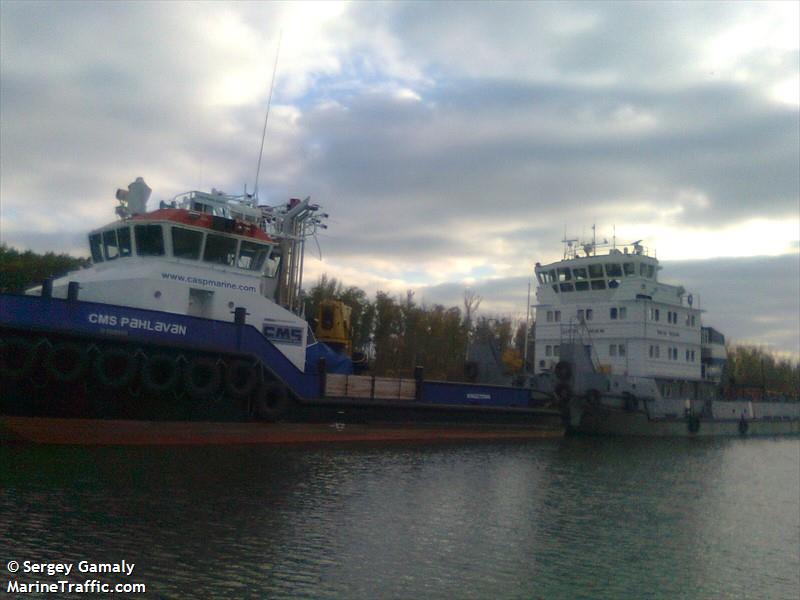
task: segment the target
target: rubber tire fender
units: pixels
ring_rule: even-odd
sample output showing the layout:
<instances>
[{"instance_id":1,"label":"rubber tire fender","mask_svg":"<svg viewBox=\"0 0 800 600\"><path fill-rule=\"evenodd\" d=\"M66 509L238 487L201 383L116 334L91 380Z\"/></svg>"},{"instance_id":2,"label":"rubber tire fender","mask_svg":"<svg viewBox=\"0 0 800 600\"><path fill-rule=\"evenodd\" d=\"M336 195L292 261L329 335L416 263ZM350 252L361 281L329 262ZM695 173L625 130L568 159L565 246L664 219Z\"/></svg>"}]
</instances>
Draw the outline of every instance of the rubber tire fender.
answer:
<instances>
[{"instance_id":1,"label":"rubber tire fender","mask_svg":"<svg viewBox=\"0 0 800 600\"><path fill-rule=\"evenodd\" d=\"M218 390L222 379L220 369L215 359L207 357L196 357L190 361L185 373L184 384L186 390L192 398L201 399L206 399L212 397ZM204 371L206 375L206 382L198 381L198 378Z\"/></svg>"},{"instance_id":2,"label":"rubber tire fender","mask_svg":"<svg viewBox=\"0 0 800 600\"><path fill-rule=\"evenodd\" d=\"M32 370L36 357L35 344L23 338L7 338L0 341L0 377L12 379L20 379L28 375Z\"/></svg>"},{"instance_id":3,"label":"rubber tire fender","mask_svg":"<svg viewBox=\"0 0 800 600\"><path fill-rule=\"evenodd\" d=\"M162 393L178 389L181 374L179 364L175 358L166 354L153 354L147 358L142 367L141 378L143 387L149 392ZM158 376L166 374L166 378Z\"/></svg>"},{"instance_id":4,"label":"rubber tire fender","mask_svg":"<svg viewBox=\"0 0 800 600\"><path fill-rule=\"evenodd\" d=\"M236 398L244 398L250 395L255 389L258 384L259 375L255 365L244 360L236 359L225 364L225 388L227 393Z\"/></svg>"},{"instance_id":5,"label":"rubber tire fender","mask_svg":"<svg viewBox=\"0 0 800 600\"><path fill-rule=\"evenodd\" d=\"M71 383L80 379L89 363L88 350L73 342L61 342L54 344L47 354L44 361L44 367L47 373L53 380L64 383ZM67 369L62 368L66 363ZM71 368L68 367L72 363Z\"/></svg>"},{"instance_id":6,"label":"rubber tire fender","mask_svg":"<svg viewBox=\"0 0 800 600\"><path fill-rule=\"evenodd\" d=\"M93 372L103 386L113 389L121 389L131 384L135 377L137 370L137 363L136 359L132 354L125 350L120 348L110 348L100 352L95 359L93 367ZM113 361L124 361L123 366L119 373L115 374L109 371L109 367L113 365Z\"/></svg>"},{"instance_id":7,"label":"rubber tire fender","mask_svg":"<svg viewBox=\"0 0 800 600\"><path fill-rule=\"evenodd\" d=\"M265 381L260 385L254 401L253 408L254 416L259 420L271 422L276 422L286 415L290 407L290 401L286 387L279 382L274 381Z\"/></svg>"}]
</instances>

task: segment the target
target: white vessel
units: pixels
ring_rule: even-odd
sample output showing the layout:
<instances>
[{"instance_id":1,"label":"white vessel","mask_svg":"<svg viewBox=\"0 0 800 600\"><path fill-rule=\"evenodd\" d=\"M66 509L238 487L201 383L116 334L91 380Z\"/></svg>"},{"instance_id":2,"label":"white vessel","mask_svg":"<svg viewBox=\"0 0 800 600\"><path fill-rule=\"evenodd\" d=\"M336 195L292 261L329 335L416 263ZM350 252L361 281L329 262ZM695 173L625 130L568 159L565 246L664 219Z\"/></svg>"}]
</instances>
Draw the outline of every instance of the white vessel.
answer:
<instances>
[{"instance_id":1,"label":"white vessel","mask_svg":"<svg viewBox=\"0 0 800 600\"><path fill-rule=\"evenodd\" d=\"M659 282L659 261L639 241L621 246L565 239L564 258L551 264L534 266L537 279L535 341L535 386L556 392L568 428L574 432L628 435L696 435L800 433L800 404L797 400L762 392L745 396L723 388L723 374L726 357L724 336L717 330L702 325L702 311L692 294L680 286Z\"/></svg>"},{"instance_id":2,"label":"white vessel","mask_svg":"<svg viewBox=\"0 0 800 600\"><path fill-rule=\"evenodd\" d=\"M302 281L302 242L314 227L320 224L316 205L296 199L275 207L258 205L250 195L234 196L215 190L210 193L193 191L179 195L156 210L147 212L146 207L151 189L139 178L124 190L117 190L117 213L120 219L88 233L93 266L70 274L53 282L52 297L67 298L70 281L79 286L81 300L228 321L232 320L235 307L245 309L248 322L257 324L262 333L302 372L306 366L306 348L311 342L306 321L299 316L299 292ZM112 329L122 325L103 321L111 316L96 314L96 324ZM125 323L125 330L137 326L156 327L158 323ZM41 295L41 287L28 291L31 295Z\"/></svg>"}]
</instances>

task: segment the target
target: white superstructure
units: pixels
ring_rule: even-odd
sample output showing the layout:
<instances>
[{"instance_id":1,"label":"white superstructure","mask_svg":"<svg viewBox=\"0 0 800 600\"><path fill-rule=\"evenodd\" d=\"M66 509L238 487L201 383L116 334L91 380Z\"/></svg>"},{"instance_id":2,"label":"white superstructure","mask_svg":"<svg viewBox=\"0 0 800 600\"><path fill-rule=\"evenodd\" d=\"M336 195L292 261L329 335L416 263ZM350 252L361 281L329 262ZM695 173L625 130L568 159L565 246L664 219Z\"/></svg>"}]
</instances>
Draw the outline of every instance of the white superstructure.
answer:
<instances>
[{"instance_id":1,"label":"white superstructure","mask_svg":"<svg viewBox=\"0 0 800 600\"><path fill-rule=\"evenodd\" d=\"M578 342L584 345L597 369L604 373L669 380L701 381L709 375L702 366L702 340L701 311L694 306L693 297L683 287L665 284L658 280L659 263L640 243L600 250L595 242L577 246L574 240L567 240L563 259L547 265L536 264L535 272L538 283L536 294L535 357L535 372L540 373L552 370L559 360L560 346L564 343Z\"/></svg>"},{"instance_id":2,"label":"white superstructure","mask_svg":"<svg viewBox=\"0 0 800 600\"><path fill-rule=\"evenodd\" d=\"M81 300L188 315L231 322L235 308L245 308L247 323L255 325L302 371L305 367L306 347L310 340L306 321L298 315L304 241L320 223L319 207L306 200L294 200L276 207L258 206L251 196L231 196L215 190L210 193L194 191L179 195L170 203L162 202L159 209L147 212L145 207L150 190L140 177L127 188L117 192L119 219L89 233L89 242L93 265L89 268L74 272L53 282L52 296L66 298L70 282L78 283ZM34 288L27 293L39 295L41 288Z\"/></svg>"}]
</instances>

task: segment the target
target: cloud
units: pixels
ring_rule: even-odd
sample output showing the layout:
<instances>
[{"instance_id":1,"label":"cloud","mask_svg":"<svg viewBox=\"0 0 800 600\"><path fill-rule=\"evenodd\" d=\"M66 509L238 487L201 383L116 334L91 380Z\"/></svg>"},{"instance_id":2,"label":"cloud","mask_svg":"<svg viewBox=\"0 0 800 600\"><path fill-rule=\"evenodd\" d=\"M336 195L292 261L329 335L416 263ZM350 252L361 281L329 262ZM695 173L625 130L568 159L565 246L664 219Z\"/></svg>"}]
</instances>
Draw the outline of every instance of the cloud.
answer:
<instances>
[{"instance_id":1,"label":"cloud","mask_svg":"<svg viewBox=\"0 0 800 600\"><path fill-rule=\"evenodd\" d=\"M0 8L0 238L19 247L80 251L75 240L113 218L113 191L142 175L154 190L153 203L191 188L252 189L272 67L281 36L280 56L259 185L262 200L274 203L309 194L332 215L329 230L319 240L325 262L309 260L309 279L324 270L367 288L418 286L430 293L438 284L488 286L525 277L533 261L557 259L560 237L584 234L594 222L607 237L614 226L620 239L645 238L666 259L794 253L800 236L800 121L797 97L800 54L797 3L200 3L40 3L4 1ZM502 309L512 311L520 296L509 287Z\"/></svg>"}]
</instances>

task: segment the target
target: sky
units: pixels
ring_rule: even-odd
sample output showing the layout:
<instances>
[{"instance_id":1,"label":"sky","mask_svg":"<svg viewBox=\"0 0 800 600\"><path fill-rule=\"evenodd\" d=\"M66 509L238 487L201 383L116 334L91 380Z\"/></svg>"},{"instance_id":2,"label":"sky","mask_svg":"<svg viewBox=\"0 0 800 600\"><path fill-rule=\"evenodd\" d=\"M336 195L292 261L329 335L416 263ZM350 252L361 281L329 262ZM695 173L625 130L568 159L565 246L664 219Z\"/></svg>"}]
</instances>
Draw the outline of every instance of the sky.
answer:
<instances>
[{"instance_id":1,"label":"sky","mask_svg":"<svg viewBox=\"0 0 800 600\"><path fill-rule=\"evenodd\" d=\"M800 2L536 2L319 2L43 2L0 0L0 241L15 247L87 255L85 233L114 219L114 191L141 175L153 190L151 206L190 189L252 190L276 53L280 50L258 190L262 204L309 196L330 214L328 227L310 247L305 282L327 273L349 285L401 294L412 288L420 302L459 304L467 286L483 296L483 314L524 318L531 266L561 258L563 236L587 238L595 224L599 235L622 243L643 239L663 263L662 279L681 284L705 299L705 322L723 330L731 340L800 355Z\"/></svg>"}]
</instances>

